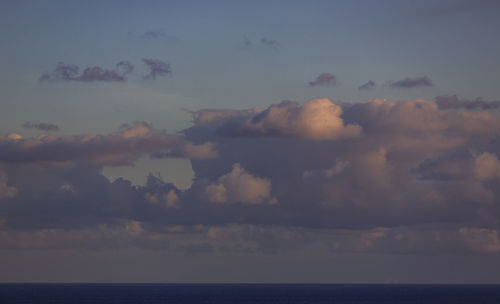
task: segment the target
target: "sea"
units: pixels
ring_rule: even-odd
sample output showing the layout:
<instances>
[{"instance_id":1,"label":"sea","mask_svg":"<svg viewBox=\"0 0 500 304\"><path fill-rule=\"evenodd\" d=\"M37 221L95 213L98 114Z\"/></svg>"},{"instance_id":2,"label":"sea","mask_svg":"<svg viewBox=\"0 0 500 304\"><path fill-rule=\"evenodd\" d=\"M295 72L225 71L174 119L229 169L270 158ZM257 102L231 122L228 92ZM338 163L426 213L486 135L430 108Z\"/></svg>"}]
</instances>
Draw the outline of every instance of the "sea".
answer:
<instances>
[{"instance_id":1,"label":"sea","mask_svg":"<svg viewBox=\"0 0 500 304\"><path fill-rule=\"evenodd\" d=\"M58 304L106 304L110 303L151 304L167 303L172 304L178 303L191 304L236 304L240 303L251 304L286 304L334 303L343 304L407 303L438 304L465 304L500 303L500 285L406 285L392 284L388 285L312 284L24 284L9 284L0 284L0 304L7 304L49 303Z\"/></svg>"}]
</instances>

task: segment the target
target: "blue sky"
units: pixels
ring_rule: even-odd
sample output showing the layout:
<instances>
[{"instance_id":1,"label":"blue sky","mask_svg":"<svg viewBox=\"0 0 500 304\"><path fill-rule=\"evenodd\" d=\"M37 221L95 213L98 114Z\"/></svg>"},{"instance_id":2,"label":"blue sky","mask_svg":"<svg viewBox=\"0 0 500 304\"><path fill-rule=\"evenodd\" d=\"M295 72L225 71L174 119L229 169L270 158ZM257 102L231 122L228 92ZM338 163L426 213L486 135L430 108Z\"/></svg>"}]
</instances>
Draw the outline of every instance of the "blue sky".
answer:
<instances>
[{"instance_id":1,"label":"blue sky","mask_svg":"<svg viewBox=\"0 0 500 304\"><path fill-rule=\"evenodd\" d=\"M365 120L371 112L348 106L380 99L388 101L382 108L396 106L389 101L409 101L409 107L428 109L422 119L434 125L447 124L441 143L460 139L451 137L457 132L481 139L481 144L456 146L422 151L426 158L391 164L393 168L414 172L427 166L430 160L438 161L469 149L476 160L476 176L482 183L497 182L496 171L477 176L483 162L494 164L499 151L486 147L486 141L495 142L496 117L500 98L500 41L498 37L500 4L495 1L444 0L440 1L162 1L5 1L0 6L0 137L15 133L27 139L48 133L66 143L71 136L96 134L112 141L117 133L127 139L126 132L145 132L171 149L162 156L151 159L148 155L159 151L134 146L127 162L78 158L79 170L90 163L111 182L119 178L127 180L147 193L153 193L145 181L149 172L163 178L169 194L173 183L181 202L183 195L190 199L201 189L219 189L235 176L260 186L262 197L241 197L228 190L213 201L275 202L283 193L274 180L286 175L277 171L295 164L277 165L274 173L268 172L257 154L251 155L231 144L228 138L217 139L222 132L246 148L247 136L276 135L302 138L296 143L281 143L322 159L321 144L314 143L312 150L301 149L303 139L340 139L364 136L371 137L351 148L339 148L339 155L328 158L331 168L312 162L300 167L305 176L331 176L349 168L358 170L343 152L352 150L355 156L366 143L373 156L359 155L360 163L369 164L382 154L389 164L410 156L399 156L401 142L387 142L380 126ZM135 68L120 81L84 81L79 78L41 81L41 75L53 73L58 63L78 66L80 74L89 66L114 71L119 61L129 61ZM298 113L306 113L305 102L321 98L342 103L340 129L321 131L304 126ZM448 133L459 124L448 115L412 102L421 98L433 106L437 96L453 97L470 111L457 114L468 127L483 120L491 129L479 134L469 129ZM497 225L475 223L456 227L462 238L497 238ZM157 77L147 77L150 70L143 59L154 59L169 65L172 70ZM299 117L284 128L275 112L262 110L286 100L297 102L298 107L282 104L271 109ZM27 168L16 168L10 156L0 160L0 170L13 179ZM0 178L0 189L8 192L3 196L13 199L22 194L21 186L11 186ZM228 221L227 225L280 225L264 216L256 222ZM336 107L321 101L310 103L311 109L321 111L338 111ZM26 122L57 125L58 132L25 127ZM498 281L499 277L481 277L479 268L474 268L471 281ZM448 192L433 194L442 184L436 185L428 192L447 201L455 199ZM11 215L0 220L9 229L19 224ZM213 157L212 147L234 163L224 160L204 161ZM429 138L423 126L412 139L424 137L433 145L435 137ZM209 220L197 222L196 216L179 225L208 225ZM433 274L431 269L415 277L416 281L428 281ZM260 265L268 256L259 254L251 257L253 265ZM201 261L219 258L220 253L204 252ZM488 109L466 104L477 99L490 105ZM444 266L439 274L442 281L450 280L449 269ZM323 73L334 79L310 86ZM181 248L204 249L202 244L180 244ZM274 139L261 139L256 146L265 148ZM358 89L370 80L375 85L367 91ZM391 123L399 119L393 111L385 118ZM140 217L132 219L146 227L150 222ZM229 124L211 120L215 112ZM272 157L297 161L302 160L276 154ZM196 281L191 271L185 275L185 281ZM182 143L178 148L164 142L177 140ZM310 261L312 255L302 252L297 256ZM324 274L318 281L339 280ZM155 273L154 280L173 280ZM492 205L500 202L492 189ZM419 151L425 143L414 143L414 149ZM43 279L43 266L34 277ZM103 152L97 145L83 148ZM234 170L236 162L242 164L243 171ZM369 281L383 281L382 277L372 276ZM339 127L336 115L330 127ZM372 229L387 227L378 221ZM231 277L229 271L219 277L225 280ZM237 124L238 119L249 119L244 125ZM437 227L444 228L446 221L438 221ZM354 275L349 281L363 281ZM4 256L15 259L9 250ZM486 194L478 200L490 201ZM191 256L178 258L185 263ZM127 248L122 259L129 259ZM59 175L50 171L49 179ZM62 275L61 280L76 278ZM249 112L229 110L255 109ZM356 251L351 260L359 259ZM411 277L400 274L407 282ZM352 131L358 125L363 131ZM212 113L206 109L222 109ZM402 115L409 121L415 117ZM430 223L417 221L418 226ZM262 280L257 274L252 280ZM314 275L304 280L314 281Z\"/></svg>"}]
</instances>

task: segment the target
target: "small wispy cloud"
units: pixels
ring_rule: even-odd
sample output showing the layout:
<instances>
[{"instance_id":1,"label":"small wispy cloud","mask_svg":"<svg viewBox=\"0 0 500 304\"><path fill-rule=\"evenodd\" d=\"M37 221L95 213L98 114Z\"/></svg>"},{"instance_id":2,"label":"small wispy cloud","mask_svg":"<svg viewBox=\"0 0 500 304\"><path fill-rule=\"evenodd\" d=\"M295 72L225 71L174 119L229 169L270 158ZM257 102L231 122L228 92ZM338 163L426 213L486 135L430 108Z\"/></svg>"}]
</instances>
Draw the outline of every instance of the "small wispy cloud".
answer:
<instances>
[{"instance_id":1,"label":"small wispy cloud","mask_svg":"<svg viewBox=\"0 0 500 304\"><path fill-rule=\"evenodd\" d=\"M271 39L266 37L262 37L254 40L245 36L244 35L243 41L241 41L239 46L238 49L241 50L250 50L254 48L269 49L270 49L274 51L279 52L280 47L280 43L275 39Z\"/></svg>"},{"instance_id":2,"label":"small wispy cloud","mask_svg":"<svg viewBox=\"0 0 500 304\"><path fill-rule=\"evenodd\" d=\"M388 86L394 88L408 88L421 87L432 86L434 85L430 78L426 76L424 77L410 78L408 77L404 79L398 81L392 82L389 83Z\"/></svg>"},{"instance_id":3,"label":"small wispy cloud","mask_svg":"<svg viewBox=\"0 0 500 304\"><path fill-rule=\"evenodd\" d=\"M155 79L158 77L171 75L172 73L171 65L168 63L159 59L143 58L143 62L147 65L150 70L150 72L143 78L147 79Z\"/></svg>"},{"instance_id":4,"label":"small wispy cloud","mask_svg":"<svg viewBox=\"0 0 500 304\"><path fill-rule=\"evenodd\" d=\"M125 76L133 71L134 67L129 61L121 61L115 65L115 69L106 69L98 66L88 67L84 69L82 73L79 73L79 66L72 64L66 64L62 62L58 63L52 72L43 73L38 80L41 82L68 82L72 81L81 82L124 82L127 80Z\"/></svg>"},{"instance_id":5,"label":"small wispy cloud","mask_svg":"<svg viewBox=\"0 0 500 304\"><path fill-rule=\"evenodd\" d=\"M59 131L60 129L58 125L49 123L39 123L27 122L23 124L23 126L24 128L35 129L42 131L47 131L52 132Z\"/></svg>"},{"instance_id":6,"label":"small wispy cloud","mask_svg":"<svg viewBox=\"0 0 500 304\"><path fill-rule=\"evenodd\" d=\"M365 83L358 87L358 90L370 90L374 88L376 84L375 83L373 80L369 80L369 81Z\"/></svg>"},{"instance_id":7,"label":"small wispy cloud","mask_svg":"<svg viewBox=\"0 0 500 304\"><path fill-rule=\"evenodd\" d=\"M160 29L150 29L148 30L147 30L139 36L141 38L151 40L162 40L170 42L179 42L180 38L178 36L167 34L166 30Z\"/></svg>"},{"instance_id":8,"label":"small wispy cloud","mask_svg":"<svg viewBox=\"0 0 500 304\"><path fill-rule=\"evenodd\" d=\"M320 73L322 74L318 75L314 81L309 82L309 86L311 87L322 86L332 86L336 85L336 76L332 74L328 73Z\"/></svg>"},{"instance_id":9,"label":"small wispy cloud","mask_svg":"<svg viewBox=\"0 0 500 304\"><path fill-rule=\"evenodd\" d=\"M260 39L261 46L262 45L268 47L276 51L278 51L280 45L278 41L274 39L270 39L266 37L264 37Z\"/></svg>"}]
</instances>

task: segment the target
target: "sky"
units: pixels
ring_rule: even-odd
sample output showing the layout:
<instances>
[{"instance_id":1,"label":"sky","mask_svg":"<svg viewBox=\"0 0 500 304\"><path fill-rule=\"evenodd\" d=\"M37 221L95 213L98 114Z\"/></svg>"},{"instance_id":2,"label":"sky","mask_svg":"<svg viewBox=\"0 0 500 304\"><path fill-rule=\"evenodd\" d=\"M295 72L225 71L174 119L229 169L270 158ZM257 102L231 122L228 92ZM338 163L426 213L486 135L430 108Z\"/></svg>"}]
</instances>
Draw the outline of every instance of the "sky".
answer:
<instances>
[{"instance_id":1,"label":"sky","mask_svg":"<svg viewBox=\"0 0 500 304\"><path fill-rule=\"evenodd\" d=\"M10 282L331 283L500 283L500 42L498 38L500 3L492 0L258 1L19 1L0 1L0 261L0 282Z\"/></svg>"}]
</instances>

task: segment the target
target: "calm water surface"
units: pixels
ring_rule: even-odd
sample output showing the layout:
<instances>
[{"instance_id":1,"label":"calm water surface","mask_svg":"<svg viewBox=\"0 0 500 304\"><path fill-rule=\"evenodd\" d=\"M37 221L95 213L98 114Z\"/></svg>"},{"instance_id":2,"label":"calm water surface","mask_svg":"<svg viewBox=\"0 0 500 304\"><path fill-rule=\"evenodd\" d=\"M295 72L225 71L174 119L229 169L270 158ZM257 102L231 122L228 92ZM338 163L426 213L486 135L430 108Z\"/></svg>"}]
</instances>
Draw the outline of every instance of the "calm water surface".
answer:
<instances>
[{"instance_id":1,"label":"calm water surface","mask_svg":"<svg viewBox=\"0 0 500 304\"><path fill-rule=\"evenodd\" d=\"M0 303L11 304L44 303L70 304L125 303L137 304L176 303L198 304L209 303L233 304L242 303L337 303L341 304L348 303L352 304L367 303L386 303L465 304L500 303L500 285L335 285L261 284L0 284Z\"/></svg>"}]
</instances>

